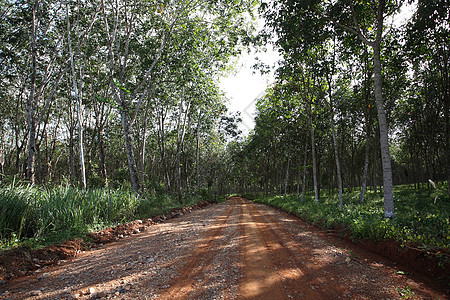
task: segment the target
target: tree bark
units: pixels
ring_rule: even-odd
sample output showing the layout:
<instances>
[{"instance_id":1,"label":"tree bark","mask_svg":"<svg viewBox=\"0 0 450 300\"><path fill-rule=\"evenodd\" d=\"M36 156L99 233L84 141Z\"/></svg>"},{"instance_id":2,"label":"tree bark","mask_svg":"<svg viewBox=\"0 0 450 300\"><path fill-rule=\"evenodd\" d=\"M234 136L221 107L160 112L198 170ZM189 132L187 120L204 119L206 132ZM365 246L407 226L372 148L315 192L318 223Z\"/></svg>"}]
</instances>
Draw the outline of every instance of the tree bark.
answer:
<instances>
[{"instance_id":1,"label":"tree bark","mask_svg":"<svg viewBox=\"0 0 450 300\"><path fill-rule=\"evenodd\" d=\"M298 198L300 194L300 190L301 176L302 167L301 160L301 156L300 158L298 168L297 182L296 197ZM306 148L305 146L305 150L306 152Z\"/></svg>"},{"instance_id":2,"label":"tree bark","mask_svg":"<svg viewBox=\"0 0 450 300\"><path fill-rule=\"evenodd\" d=\"M391 161L388 136L388 127L382 93L382 79L381 68L380 47L380 43L376 43L373 45L374 55L374 90L378 116L380 135L380 143L382 163L383 173L384 210L384 214L385 218L391 218L395 216L392 174ZM379 22L378 26L382 26L382 22Z\"/></svg>"},{"instance_id":3,"label":"tree bark","mask_svg":"<svg viewBox=\"0 0 450 300\"><path fill-rule=\"evenodd\" d=\"M107 179L106 164L105 160L104 143L103 132L104 130L103 125L102 125L99 130L98 134L99 144L99 151L100 165L100 169L102 177L102 178L106 180Z\"/></svg>"},{"instance_id":4,"label":"tree bark","mask_svg":"<svg viewBox=\"0 0 450 300\"><path fill-rule=\"evenodd\" d=\"M343 192L343 187L342 183L341 170L339 157L337 140L336 135L336 133L334 121L334 115L332 107L330 107L331 114L331 118L332 136L334 148L335 155L336 171L338 183L338 189L339 207L342 211L343 205L343 196L342 198Z\"/></svg>"},{"instance_id":5,"label":"tree bark","mask_svg":"<svg viewBox=\"0 0 450 300\"><path fill-rule=\"evenodd\" d=\"M311 137L311 148L312 152L313 168L313 173L314 191L316 205L319 201L318 187L317 172L316 158L315 149L315 139L313 121L311 105L311 101L310 100L308 104L309 110L308 108L309 116L310 129Z\"/></svg>"},{"instance_id":6,"label":"tree bark","mask_svg":"<svg viewBox=\"0 0 450 300\"><path fill-rule=\"evenodd\" d=\"M167 192L170 193L171 191L171 184L169 175L168 170L166 155L165 144L165 131L164 127L165 115L164 109L163 107L161 111L161 115L158 119L159 127L158 131L159 135L158 145L159 144L161 155L161 159L163 170L163 174Z\"/></svg>"},{"instance_id":7,"label":"tree bark","mask_svg":"<svg viewBox=\"0 0 450 300\"><path fill-rule=\"evenodd\" d=\"M303 168L303 172L302 189L301 202L303 202L304 198L305 191L306 187L306 172L307 154L307 147L305 147L304 159Z\"/></svg>"},{"instance_id":8,"label":"tree bark","mask_svg":"<svg viewBox=\"0 0 450 300\"><path fill-rule=\"evenodd\" d=\"M36 17L39 1L35 0L33 7L32 18L31 48L31 62L32 60L31 81L30 93L27 102L27 123L29 135L27 167L26 168L26 175L28 180L33 184L35 181L35 169L36 135L36 98L35 94L36 86L36 62L37 58L36 35Z\"/></svg>"},{"instance_id":9,"label":"tree bark","mask_svg":"<svg viewBox=\"0 0 450 300\"><path fill-rule=\"evenodd\" d=\"M83 142L83 125L81 120L82 116L82 105L81 101L82 97L81 92L78 88L78 84L76 76L75 68L74 63L74 55L72 50L71 41L71 36L70 31L71 33L69 18L69 12L68 3L66 3L67 20L68 40L68 44L70 57L70 61L72 73L72 78L74 95L76 103L76 109L78 128L79 142L80 167L82 188L86 189L87 185L86 178L85 164Z\"/></svg>"},{"instance_id":10,"label":"tree bark","mask_svg":"<svg viewBox=\"0 0 450 300\"><path fill-rule=\"evenodd\" d=\"M450 110L449 106L450 98L449 84L448 63L448 48L444 48L442 52L443 57L442 78L443 95L444 107L445 134L445 149L446 157L445 155L447 178L447 189L448 195L450 198L450 131L449 110Z\"/></svg>"},{"instance_id":11,"label":"tree bark","mask_svg":"<svg viewBox=\"0 0 450 300\"><path fill-rule=\"evenodd\" d=\"M369 162L370 146L370 135L371 131L372 117L371 110L369 102L370 95L369 84L369 79L370 75L369 73L367 51L365 51L365 63L366 67L365 88L365 102L366 106L364 110L365 114L366 124L366 138L365 157L364 162L363 175L361 187L360 199L360 203L363 204L366 190L368 173Z\"/></svg>"},{"instance_id":12,"label":"tree bark","mask_svg":"<svg viewBox=\"0 0 450 300\"><path fill-rule=\"evenodd\" d=\"M285 182L284 189L284 199L286 199L287 195L287 191L289 175L290 161L290 157L288 153L288 160L286 170Z\"/></svg>"},{"instance_id":13,"label":"tree bark","mask_svg":"<svg viewBox=\"0 0 450 300\"><path fill-rule=\"evenodd\" d=\"M338 182L338 191L339 207L342 211L343 205L343 200L342 196L343 192L343 187L342 183L341 170L339 156L338 145L336 135L336 131L334 119L334 110L332 98L332 80L331 76L328 77L328 81L329 89L328 87L329 95L329 102L330 122L334 149L336 169L337 178ZM333 66L334 64L334 59L333 61Z\"/></svg>"},{"instance_id":14,"label":"tree bark","mask_svg":"<svg viewBox=\"0 0 450 300\"><path fill-rule=\"evenodd\" d=\"M127 156L127 160L130 174L130 179L132 187L135 193L140 194L140 188L139 179L137 174L137 170L134 153L133 146L132 138L130 130L130 125L127 110L125 106L121 111L121 117L123 133L125 144ZM120 93L124 93L121 90ZM121 96L124 97L124 95Z\"/></svg>"},{"instance_id":15,"label":"tree bark","mask_svg":"<svg viewBox=\"0 0 450 300\"><path fill-rule=\"evenodd\" d=\"M196 176L197 186L197 190L200 190L201 185L200 182L200 127L201 113L201 109L199 109L198 120L196 134Z\"/></svg>"},{"instance_id":16,"label":"tree bark","mask_svg":"<svg viewBox=\"0 0 450 300\"><path fill-rule=\"evenodd\" d=\"M190 101L188 104L186 109L183 121L182 120L184 101L180 100L179 108L179 112L177 128L177 146L176 150L177 172L177 190L179 202L182 204L183 203L182 186L182 181L181 176L182 178L181 159L181 153L184 142L186 123L187 117L188 111L189 113Z\"/></svg>"},{"instance_id":17,"label":"tree bark","mask_svg":"<svg viewBox=\"0 0 450 300\"><path fill-rule=\"evenodd\" d=\"M360 199L360 204L364 203L364 199L366 190L368 173L369 160L370 140L370 131L369 122L365 125L367 126L366 131L366 139L365 156L363 172L362 184L361 188Z\"/></svg>"}]
</instances>

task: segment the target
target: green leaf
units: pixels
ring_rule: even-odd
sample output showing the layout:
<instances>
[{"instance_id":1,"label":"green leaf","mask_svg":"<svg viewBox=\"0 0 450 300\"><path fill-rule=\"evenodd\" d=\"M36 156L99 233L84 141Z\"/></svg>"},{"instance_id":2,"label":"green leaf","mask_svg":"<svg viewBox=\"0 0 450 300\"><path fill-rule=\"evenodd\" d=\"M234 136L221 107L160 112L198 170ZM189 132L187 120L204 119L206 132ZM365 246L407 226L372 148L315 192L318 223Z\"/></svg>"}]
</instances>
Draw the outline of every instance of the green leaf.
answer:
<instances>
[{"instance_id":1,"label":"green leaf","mask_svg":"<svg viewBox=\"0 0 450 300\"><path fill-rule=\"evenodd\" d=\"M127 93L132 93L127 89L116 79L114 79L116 86L120 89Z\"/></svg>"}]
</instances>

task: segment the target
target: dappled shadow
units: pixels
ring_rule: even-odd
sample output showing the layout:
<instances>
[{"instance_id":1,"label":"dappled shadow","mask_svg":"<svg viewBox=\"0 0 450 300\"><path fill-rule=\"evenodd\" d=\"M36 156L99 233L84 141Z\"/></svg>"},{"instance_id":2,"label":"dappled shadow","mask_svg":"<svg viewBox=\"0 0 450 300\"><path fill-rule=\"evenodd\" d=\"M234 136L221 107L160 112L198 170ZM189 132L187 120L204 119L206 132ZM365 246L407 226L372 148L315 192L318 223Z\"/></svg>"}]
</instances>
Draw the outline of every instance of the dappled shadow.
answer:
<instances>
[{"instance_id":1,"label":"dappled shadow","mask_svg":"<svg viewBox=\"0 0 450 300\"><path fill-rule=\"evenodd\" d=\"M60 266L52 267L38 274L17 280L0 288L9 290L9 296L24 298L36 294L38 298L65 298L69 294L78 294L82 299L92 297L91 293L101 291L113 298L128 299L213 299L220 298L261 299L289 299L391 299L401 298L397 288L411 286L419 298L445 298L445 294L434 291L412 277L395 273L396 269L390 267L378 256L368 255L345 244L328 239L316 228L285 214L280 213L266 206L235 198L226 202L153 227L144 233L119 241L81 256ZM89 292L88 288L96 288Z\"/></svg>"},{"instance_id":2,"label":"dappled shadow","mask_svg":"<svg viewBox=\"0 0 450 300\"><path fill-rule=\"evenodd\" d=\"M190 250L190 246L199 237L201 230L214 220L214 214L205 217L197 211L188 215L149 228L146 232L123 239L82 254L72 261L63 261L61 265L49 267L34 275L22 277L0 287L0 296L6 290L13 295L18 291L25 292L42 291L35 293L45 297L63 297L70 293L82 295L87 293L89 287L99 287L95 290L105 290L112 293L117 292L121 294L125 293L127 284L155 275L160 277L173 272L174 266L183 265L183 261L171 261L167 259L171 254L179 259L181 255ZM159 269L153 269L157 264ZM167 246L162 248L161 244Z\"/></svg>"}]
</instances>

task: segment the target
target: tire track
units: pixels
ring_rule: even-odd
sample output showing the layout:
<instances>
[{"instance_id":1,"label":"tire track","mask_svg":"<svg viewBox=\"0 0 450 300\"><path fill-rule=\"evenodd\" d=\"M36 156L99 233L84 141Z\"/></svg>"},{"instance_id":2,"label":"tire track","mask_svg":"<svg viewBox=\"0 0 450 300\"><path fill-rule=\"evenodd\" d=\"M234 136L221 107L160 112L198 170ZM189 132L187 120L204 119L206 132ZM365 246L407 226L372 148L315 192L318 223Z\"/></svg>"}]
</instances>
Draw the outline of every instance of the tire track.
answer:
<instances>
[{"instance_id":1,"label":"tire track","mask_svg":"<svg viewBox=\"0 0 450 300\"><path fill-rule=\"evenodd\" d=\"M261 233L250 212L249 203L240 199L242 221L241 223L244 228L243 250L244 262L243 278L241 279L238 290L238 299L286 299L282 290L282 286L276 269L270 258L270 252L266 245L265 240Z\"/></svg>"},{"instance_id":2,"label":"tire track","mask_svg":"<svg viewBox=\"0 0 450 300\"><path fill-rule=\"evenodd\" d=\"M326 280L326 275L318 268L309 262L311 254L304 245L297 244L284 228L278 224L275 220L262 212L255 204L251 203L249 205L252 217L257 225L263 239L271 253L274 263L278 268L279 277L283 278L284 290L290 299L292 297L296 298L300 297L310 299L332 299L336 297L335 291L337 287ZM326 281L330 286L325 290L319 290L317 287Z\"/></svg>"},{"instance_id":3,"label":"tire track","mask_svg":"<svg viewBox=\"0 0 450 300\"><path fill-rule=\"evenodd\" d=\"M203 274L210 269L212 262L219 252L221 246L226 245L233 236L224 236L223 233L225 226L232 213L236 208L236 200L233 200L233 202L217 219L214 225L207 230L205 238L196 246L195 251L190 254L182 268L178 272L178 276L173 279L169 284L169 288L160 294L159 299L186 299L190 297L190 293L196 290L196 287L201 279L204 278ZM218 242L220 245L213 245Z\"/></svg>"},{"instance_id":4,"label":"tire track","mask_svg":"<svg viewBox=\"0 0 450 300\"><path fill-rule=\"evenodd\" d=\"M395 285L389 273L376 271L367 263L360 263L358 258L351 258L353 252L337 248L328 241L297 220L292 219L288 222L289 217L266 206L252 203L251 207L252 213L269 247L274 250L274 258L281 271L281 275L289 296L296 298L317 299L381 299L396 298L397 294L386 288ZM297 272L297 277L288 275ZM288 230L294 228L295 235ZM297 241L300 235L302 240Z\"/></svg>"},{"instance_id":5,"label":"tire track","mask_svg":"<svg viewBox=\"0 0 450 300\"><path fill-rule=\"evenodd\" d=\"M241 198L232 198L225 202L154 227L147 232L87 253L63 264L50 267L43 273L39 272L14 282L0 284L0 299L94 299L102 295L108 299L193 299L197 300L212 299L400 299L409 286L414 291L417 299L448 299L448 295L432 288L414 277L396 274L397 268L376 257L357 251L349 243L339 243L340 247L335 246L336 241L326 237L318 230L293 217L261 204L257 204Z\"/></svg>"}]
</instances>

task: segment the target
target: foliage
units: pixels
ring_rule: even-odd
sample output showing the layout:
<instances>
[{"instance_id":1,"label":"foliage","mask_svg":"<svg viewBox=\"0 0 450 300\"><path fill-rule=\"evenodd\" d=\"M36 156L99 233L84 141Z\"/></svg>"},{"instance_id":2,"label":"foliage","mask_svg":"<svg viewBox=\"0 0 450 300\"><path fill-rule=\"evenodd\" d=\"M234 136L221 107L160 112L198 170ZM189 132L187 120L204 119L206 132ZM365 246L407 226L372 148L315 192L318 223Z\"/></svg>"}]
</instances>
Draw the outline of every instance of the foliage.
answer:
<instances>
[{"instance_id":1,"label":"foliage","mask_svg":"<svg viewBox=\"0 0 450 300\"><path fill-rule=\"evenodd\" d=\"M83 190L69 186L45 187L39 187L28 185L12 185L0 188L0 248L7 248L24 243L32 246L47 245L63 241L85 233L139 218L151 217L162 214L173 208L182 206L174 197L163 194L148 195L144 198L140 198L130 190L121 188L117 189L102 188ZM202 197L195 195L187 196L185 204L190 205L202 200Z\"/></svg>"},{"instance_id":2,"label":"foliage","mask_svg":"<svg viewBox=\"0 0 450 300\"><path fill-rule=\"evenodd\" d=\"M405 288L399 287L397 287L397 291L401 297L401 299L416 299L415 294L415 293L411 288L409 285Z\"/></svg>"},{"instance_id":3,"label":"foliage","mask_svg":"<svg viewBox=\"0 0 450 300\"><path fill-rule=\"evenodd\" d=\"M397 211L396 219L385 219L382 210L382 196L375 196L372 192L368 192L367 201L360 205L357 192L348 192L344 194L344 207L342 211L337 209L335 196L330 196L316 205L310 194L303 203L295 196L284 198L280 196L270 197L260 197L254 201L270 205L298 215L305 220L326 228L347 228L354 240L369 239L377 241L388 239L392 239L400 242L404 245L416 245L428 249L439 248L450 249L450 203L448 196L439 203L434 204L432 196L430 191L415 192L405 185L395 188Z\"/></svg>"}]
</instances>

